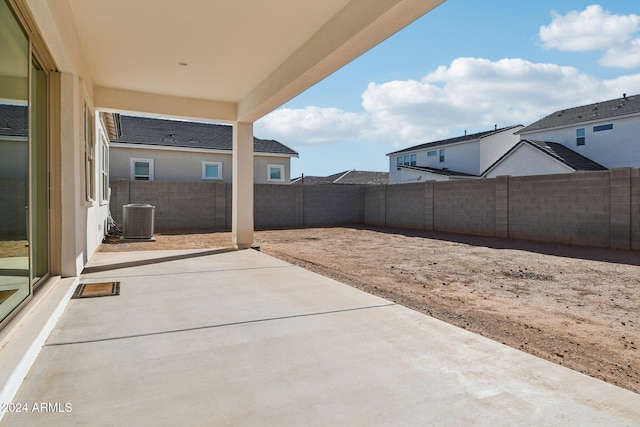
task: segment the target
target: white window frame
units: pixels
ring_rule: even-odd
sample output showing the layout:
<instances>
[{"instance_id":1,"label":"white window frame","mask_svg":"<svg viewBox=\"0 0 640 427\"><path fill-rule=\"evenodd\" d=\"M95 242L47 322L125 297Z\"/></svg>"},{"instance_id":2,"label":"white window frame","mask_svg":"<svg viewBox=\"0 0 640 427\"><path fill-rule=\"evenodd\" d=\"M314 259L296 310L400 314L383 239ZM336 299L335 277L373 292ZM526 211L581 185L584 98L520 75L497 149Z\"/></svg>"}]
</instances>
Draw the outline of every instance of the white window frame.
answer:
<instances>
[{"instance_id":1,"label":"white window frame","mask_svg":"<svg viewBox=\"0 0 640 427\"><path fill-rule=\"evenodd\" d=\"M222 167L222 162L204 161L202 161L202 170L201 179L206 180L222 180L223 178ZM218 176L216 177L210 177L206 176L206 167L209 166L218 166Z\"/></svg>"},{"instance_id":2,"label":"white window frame","mask_svg":"<svg viewBox=\"0 0 640 427\"><path fill-rule=\"evenodd\" d=\"M84 147L85 197L85 202L91 204L96 199L95 194L95 155L94 122L91 111L87 102L85 100L84 107Z\"/></svg>"},{"instance_id":3,"label":"white window frame","mask_svg":"<svg viewBox=\"0 0 640 427\"><path fill-rule=\"evenodd\" d=\"M268 164L267 171L267 181L272 182L284 182L285 180L285 165L281 164ZM280 174L281 178L279 179L272 179L271 176L271 170L272 168L276 168L280 169L281 173Z\"/></svg>"},{"instance_id":4,"label":"white window frame","mask_svg":"<svg viewBox=\"0 0 640 427\"><path fill-rule=\"evenodd\" d=\"M138 162L144 162L149 163L149 177L148 181L153 181L154 179L154 159L142 158L130 158L130 178L131 182L136 180L135 171L135 163Z\"/></svg>"},{"instance_id":5,"label":"white window frame","mask_svg":"<svg viewBox=\"0 0 640 427\"><path fill-rule=\"evenodd\" d=\"M110 198L109 177L109 146L108 141L104 134L104 132L100 129L100 144L101 148L100 171L100 194L101 204L105 204L109 203Z\"/></svg>"}]
</instances>

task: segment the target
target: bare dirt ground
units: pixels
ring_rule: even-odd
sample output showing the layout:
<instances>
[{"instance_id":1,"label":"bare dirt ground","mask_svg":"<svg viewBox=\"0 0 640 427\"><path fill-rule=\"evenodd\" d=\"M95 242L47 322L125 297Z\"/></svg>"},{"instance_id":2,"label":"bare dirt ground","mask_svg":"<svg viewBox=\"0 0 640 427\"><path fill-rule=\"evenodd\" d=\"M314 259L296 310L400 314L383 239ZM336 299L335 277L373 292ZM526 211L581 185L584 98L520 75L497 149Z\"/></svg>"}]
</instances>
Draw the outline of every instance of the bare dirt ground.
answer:
<instances>
[{"instance_id":1,"label":"bare dirt ground","mask_svg":"<svg viewBox=\"0 0 640 427\"><path fill-rule=\"evenodd\" d=\"M438 233L376 228L315 228L292 230L258 231L255 235L255 242L263 252L503 343L640 394L640 252L621 251ZM230 246L230 233L157 235L156 242L122 243L115 239L101 246L100 251L118 251L224 247Z\"/></svg>"}]
</instances>

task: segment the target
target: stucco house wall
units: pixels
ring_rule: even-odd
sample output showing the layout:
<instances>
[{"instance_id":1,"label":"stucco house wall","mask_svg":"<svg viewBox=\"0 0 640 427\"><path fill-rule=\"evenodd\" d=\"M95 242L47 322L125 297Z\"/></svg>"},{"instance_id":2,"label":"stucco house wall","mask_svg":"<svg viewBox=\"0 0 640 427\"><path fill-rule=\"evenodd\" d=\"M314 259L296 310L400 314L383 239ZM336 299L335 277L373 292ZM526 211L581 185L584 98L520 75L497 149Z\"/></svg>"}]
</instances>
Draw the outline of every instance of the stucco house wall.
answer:
<instances>
[{"instance_id":1,"label":"stucco house wall","mask_svg":"<svg viewBox=\"0 0 640 427\"><path fill-rule=\"evenodd\" d=\"M493 178L506 175L517 176L544 175L553 174L570 173L575 171L561 162L550 157L544 154L538 150L526 144L522 144L511 153L507 159L497 165L486 174L486 178Z\"/></svg>"},{"instance_id":2,"label":"stucco house wall","mask_svg":"<svg viewBox=\"0 0 640 427\"><path fill-rule=\"evenodd\" d=\"M154 181L190 182L209 181L219 181L231 183L232 179L232 157L231 153L207 150L198 150L183 148L151 147L147 146L143 147L112 143L110 149L110 179L131 179L131 158L146 159L153 159L154 167ZM254 183L273 183L278 184L289 183L290 173L290 158L285 156L271 156L260 154L254 154ZM202 163L206 162L222 162L222 180L202 179ZM269 164L284 165L284 181L267 181L268 169Z\"/></svg>"},{"instance_id":3,"label":"stucco house wall","mask_svg":"<svg viewBox=\"0 0 640 427\"><path fill-rule=\"evenodd\" d=\"M526 138L537 140L558 142L592 160L610 169L620 167L640 167L640 145L639 141L640 129L640 116L629 117L579 123L575 125L560 128L532 131L520 134L522 139ZM576 131L580 128L585 128L585 144L581 146L576 145ZM594 132L594 126L612 124L614 129Z\"/></svg>"},{"instance_id":4,"label":"stucco house wall","mask_svg":"<svg viewBox=\"0 0 640 427\"><path fill-rule=\"evenodd\" d=\"M519 142L519 136L513 134L524 127L520 126L513 129L509 132L504 132L488 136L480 140L480 162L479 173L482 173Z\"/></svg>"}]
</instances>

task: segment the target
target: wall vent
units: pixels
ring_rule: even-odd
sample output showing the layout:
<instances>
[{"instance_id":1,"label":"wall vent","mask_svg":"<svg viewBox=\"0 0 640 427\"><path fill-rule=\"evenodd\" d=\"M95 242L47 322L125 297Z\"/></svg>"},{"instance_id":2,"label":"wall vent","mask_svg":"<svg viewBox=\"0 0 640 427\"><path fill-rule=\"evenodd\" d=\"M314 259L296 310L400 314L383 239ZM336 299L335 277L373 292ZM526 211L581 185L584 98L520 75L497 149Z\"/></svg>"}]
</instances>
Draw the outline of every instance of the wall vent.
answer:
<instances>
[{"instance_id":1,"label":"wall vent","mask_svg":"<svg viewBox=\"0 0 640 427\"><path fill-rule=\"evenodd\" d=\"M124 226L122 239L152 239L154 234L154 214L155 208L153 205L145 204L128 204L123 206L123 222Z\"/></svg>"}]
</instances>

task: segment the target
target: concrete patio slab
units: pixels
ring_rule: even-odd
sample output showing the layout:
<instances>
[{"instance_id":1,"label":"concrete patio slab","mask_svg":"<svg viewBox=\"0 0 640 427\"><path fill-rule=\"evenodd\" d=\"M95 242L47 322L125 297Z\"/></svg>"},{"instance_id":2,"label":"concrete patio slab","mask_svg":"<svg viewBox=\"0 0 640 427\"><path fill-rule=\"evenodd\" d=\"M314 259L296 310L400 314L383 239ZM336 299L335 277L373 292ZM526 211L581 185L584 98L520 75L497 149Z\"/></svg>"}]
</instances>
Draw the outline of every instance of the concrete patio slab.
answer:
<instances>
[{"instance_id":1,"label":"concrete patio slab","mask_svg":"<svg viewBox=\"0 0 640 427\"><path fill-rule=\"evenodd\" d=\"M640 425L640 396L452 326L422 314L251 250L233 252L223 251L166 251L120 254L96 254L81 282L121 281L120 296L72 300L45 345L13 402L27 404L28 412L6 414L1 424L10 426L53 425L439 425L528 425L580 425L625 426Z\"/></svg>"}]
</instances>

